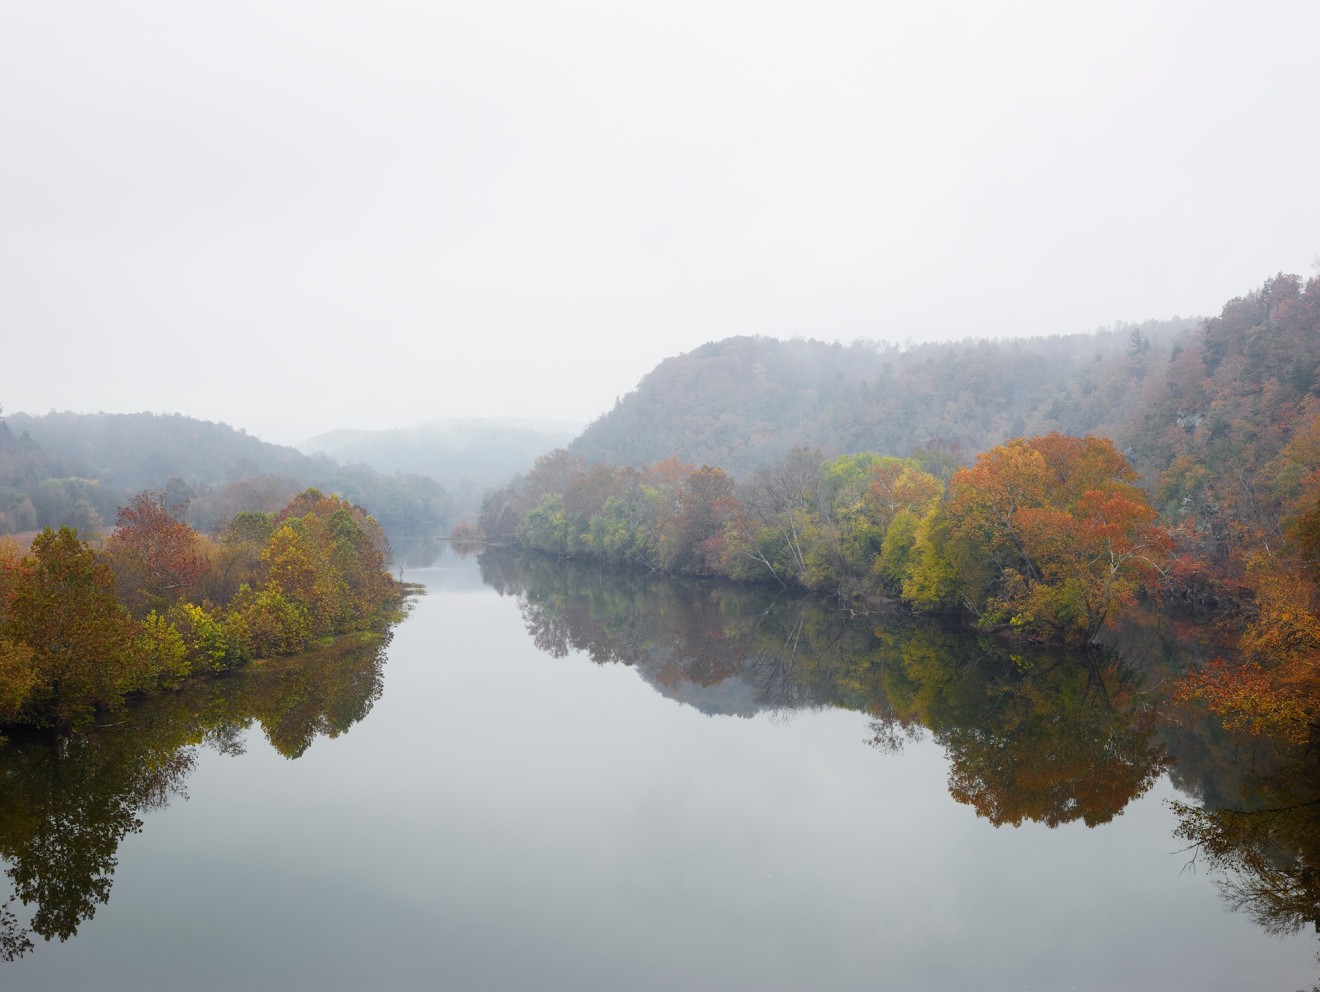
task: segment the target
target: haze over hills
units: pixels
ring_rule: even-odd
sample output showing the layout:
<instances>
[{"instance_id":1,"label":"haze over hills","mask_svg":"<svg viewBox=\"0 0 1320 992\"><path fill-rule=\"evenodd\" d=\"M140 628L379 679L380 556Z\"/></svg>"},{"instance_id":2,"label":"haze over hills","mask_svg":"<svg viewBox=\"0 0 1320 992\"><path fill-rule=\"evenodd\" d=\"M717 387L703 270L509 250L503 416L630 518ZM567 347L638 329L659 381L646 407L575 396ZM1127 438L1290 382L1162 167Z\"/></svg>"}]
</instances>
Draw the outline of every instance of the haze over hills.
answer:
<instances>
[{"instance_id":1,"label":"haze over hills","mask_svg":"<svg viewBox=\"0 0 1320 992\"><path fill-rule=\"evenodd\" d=\"M965 459L1013 434L1046 431L1119 433L1120 426L1141 408L1149 370L1167 364L1175 339L1196 324L1176 318L1070 336L1004 341L975 340L904 348L876 342L836 343L751 337L728 338L667 359L580 434L575 423L549 420L456 418L385 430L335 430L304 441L303 450L268 443L230 426L173 414L8 414L0 424L0 533L68 522L85 530L102 529L134 491L171 486L191 499L190 520L205 530L243 506L281 503L300 488L315 484L365 506L390 529L435 530L454 514L477 509L485 492L505 484L546 453L564 446L591 461L641 465L671 457L721 466L739 478L782 457L795 445L808 444L829 452L872 450L903 454L924 445L944 446Z\"/></svg>"},{"instance_id":2,"label":"haze over hills","mask_svg":"<svg viewBox=\"0 0 1320 992\"><path fill-rule=\"evenodd\" d=\"M325 456L310 457L292 448L268 443L230 426L177 415L49 413L45 415L7 414L0 423L0 534L69 524L88 534L113 525L117 510L134 494L145 489L167 490L172 500L188 500L188 518L198 529L209 530L241 509L276 509L307 486L315 486L368 508L385 527L394 530L433 530L442 526L449 516L450 498L441 486L426 476L382 473L363 465L346 467Z\"/></svg>"},{"instance_id":3,"label":"haze over hills","mask_svg":"<svg viewBox=\"0 0 1320 992\"><path fill-rule=\"evenodd\" d=\"M781 457L802 443L833 453L869 451L902 456L923 446L943 446L968 458L1012 436L1058 431L1073 434L1102 433L1116 437L1142 405L1149 373L1166 365L1177 338L1199 325L1196 320L1175 318L1075 335L1013 340L970 339L959 342L905 347L863 340L847 345L802 339L785 341L761 337L732 337L665 360L568 447L570 451L598 464L645 465L673 456L690 463L718 465L738 478Z\"/></svg>"},{"instance_id":4,"label":"haze over hills","mask_svg":"<svg viewBox=\"0 0 1320 992\"><path fill-rule=\"evenodd\" d=\"M240 430L175 414L8 414L0 423L0 533L68 522L92 530L112 522L115 510L134 491L171 485L192 495L192 521L206 529L244 502L278 503L302 486L318 485L362 504L390 528L437 529L453 512L474 509L486 491L505 484L558 446L590 463L643 466L674 457L686 463L718 466L740 481L804 444L831 455L865 451L902 456L924 448L963 463L1008 438L1049 433L1101 434L1116 440L1153 487L1174 459L1194 452L1232 460L1241 451L1276 452L1281 444L1267 425L1296 424L1300 399L1314 394L1314 339L1309 333L1315 285L1282 275L1226 305L1221 316L1208 320L1175 318L1075 335L904 346L860 340L850 344L740 336L713 342L665 360L575 438L571 422L456 418L385 430L337 430L311 438L301 451L264 442Z\"/></svg>"},{"instance_id":5,"label":"haze over hills","mask_svg":"<svg viewBox=\"0 0 1320 992\"><path fill-rule=\"evenodd\" d=\"M743 336L713 342L663 361L567 447L568 453L592 464L643 467L671 458L696 466L718 466L740 482L801 446L819 449L824 457L863 451L902 457L925 448L964 464L1010 438L1050 434L1107 436L1118 444L1165 510L1213 507L1231 489L1262 485L1270 462L1309 421L1320 401L1320 275L1308 279L1280 273L1225 303L1218 316L1125 323L1086 334L1014 339L976 339L909 346L862 340L849 344ZM1253 502L1242 492L1234 501Z\"/></svg>"},{"instance_id":6,"label":"haze over hills","mask_svg":"<svg viewBox=\"0 0 1320 992\"><path fill-rule=\"evenodd\" d=\"M385 431L339 430L306 441L305 450L268 443L238 428L177 414L85 414L62 412L34 415L19 412L0 418L0 533L23 532L67 523L88 534L111 527L118 509L135 493L147 489L167 489L173 499L189 501L188 521L205 532L241 509L278 507L304 487L315 486L365 506L391 532L432 533L446 529L453 513L478 507L484 489L501 485L544 453L570 442L581 425L551 420L453 419Z\"/></svg>"},{"instance_id":7,"label":"haze over hills","mask_svg":"<svg viewBox=\"0 0 1320 992\"><path fill-rule=\"evenodd\" d=\"M453 418L386 430L338 430L318 435L300 445L306 453L327 455L346 464L365 464L383 472L401 472L428 476L443 485L454 497L456 509L478 506L483 490L504 484L509 478L529 467L540 455L567 444L580 432L581 423L547 420L477 418Z\"/></svg>"}]
</instances>

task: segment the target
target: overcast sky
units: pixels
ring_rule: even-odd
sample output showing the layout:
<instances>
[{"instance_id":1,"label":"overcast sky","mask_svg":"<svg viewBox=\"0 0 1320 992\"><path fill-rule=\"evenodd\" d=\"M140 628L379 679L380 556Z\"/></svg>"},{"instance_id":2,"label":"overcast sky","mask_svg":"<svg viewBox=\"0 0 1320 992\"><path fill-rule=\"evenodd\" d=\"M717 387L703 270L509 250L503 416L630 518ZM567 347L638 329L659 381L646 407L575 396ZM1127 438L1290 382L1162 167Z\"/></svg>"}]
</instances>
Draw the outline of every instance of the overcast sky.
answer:
<instances>
[{"instance_id":1,"label":"overcast sky","mask_svg":"<svg viewBox=\"0 0 1320 992\"><path fill-rule=\"evenodd\" d=\"M1088 331L1118 321L1210 313L1280 270L1309 276L1320 245L1320 2L1294 2L917 3L755 2L293 2L0 0L0 403L9 412L156 410L219 420L286 444L335 427L383 428L456 415L593 419L663 358L733 334L914 341Z\"/></svg>"}]
</instances>

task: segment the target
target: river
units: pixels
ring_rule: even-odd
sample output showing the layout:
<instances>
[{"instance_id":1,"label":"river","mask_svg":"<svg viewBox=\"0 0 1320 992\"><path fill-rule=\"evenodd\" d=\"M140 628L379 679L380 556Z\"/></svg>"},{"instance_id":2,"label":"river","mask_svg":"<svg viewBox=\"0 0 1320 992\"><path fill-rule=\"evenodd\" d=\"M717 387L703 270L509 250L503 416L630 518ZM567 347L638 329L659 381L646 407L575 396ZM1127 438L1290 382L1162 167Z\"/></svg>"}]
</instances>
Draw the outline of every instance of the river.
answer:
<instances>
[{"instance_id":1,"label":"river","mask_svg":"<svg viewBox=\"0 0 1320 992\"><path fill-rule=\"evenodd\" d=\"M5 796L0 837L11 892L9 938L34 945L0 968L0 989L1176 989L1309 989L1317 977L1314 931L1277 937L1224 901L1217 872L1176 833L1182 820L1172 803L1226 802L1238 783L1227 741L1163 723L1152 705L1160 660L1082 660L996 648L956 630L895 616L840 619L808 601L708 584L667 582L538 562L448 557L405 575L425 588L390 641L277 664L149 702L88 736L63 743L17 738L0 751Z\"/></svg>"}]
</instances>

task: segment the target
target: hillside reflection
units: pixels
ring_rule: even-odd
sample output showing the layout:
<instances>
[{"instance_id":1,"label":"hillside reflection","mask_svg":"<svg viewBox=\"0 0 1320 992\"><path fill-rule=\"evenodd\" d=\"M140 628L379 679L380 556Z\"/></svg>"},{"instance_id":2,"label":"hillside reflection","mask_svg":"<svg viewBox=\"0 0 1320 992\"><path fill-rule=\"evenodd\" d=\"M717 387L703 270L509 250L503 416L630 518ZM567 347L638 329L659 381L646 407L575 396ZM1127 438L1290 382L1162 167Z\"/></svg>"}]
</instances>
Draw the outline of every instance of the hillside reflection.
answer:
<instances>
[{"instance_id":1,"label":"hillside reflection","mask_svg":"<svg viewBox=\"0 0 1320 992\"><path fill-rule=\"evenodd\" d=\"M382 693L385 638L366 643L350 641L318 654L266 663L221 679L191 684L176 692L142 701L110 723L71 737L16 735L0 748L0 852L12 893L0 907L0 960L13 960L33 949L32 936L65 941L109 899L120 844L126 835L142 830L142 815L164 807L183 792L200 746L231 754L243 753L243 731L258 724L272 747L291 760L303 755L319 736L336 737L364 718Z\"/></svg>"},{"instance_id":2,"label":"hillside reflection","mask_svg":"<svg viewBox=\"0 0 1320 992\"><path fill-rule=\"evenodd\" d=\"M678 582L545 558L488 552L480 559L484 579L504 594L517 596L527 630L539 648L558 658L580 650L598 664L629 664L661 694L709 714L750 715L834 706L870 715L873 746L890 752L927 733L949 756L949 794L995 825L1108 823L1168 770L1176 786L1201 804L1172 803L1188 859L1213 869L1230 908L1247 912L1270 933L1282 934L1320 923L1320 755L1279 753L1267 741L1226 733L1211 717L1172 705L1166 688L1182 657L1223 649L1205 638L1153 616L1111 634L1109 650L1070 655L1007 642L897 610L888 616L848 617L815 599L711 582Z\"/></svg>"},{"instance_id":3,"label":"hillside reflection","mask_svg":"<svg viewBox=\"0 0 1320 992\"><path fill-rule=\"evenodd\" d=\"M526 628L539 648L556 657L582 650L595 662L628 664L662 694L708 713L751 716L761 712L837 706L870 714L875 746L899 749L905 739L926 732L945 748L951 761L949 788L953 797L997 825L1036 821L1055 826L1079 819L1092 826L1107 822L1156 781L1168 760L1156 737L1156 710L1137 675L1112 654L1069 655L1007 646L1004 641L931 620L916 622L900 610L882 617L850 618L816 600L742 586L672 581L595 569L546 558L487 555L481 561L488 583L519 597Z\"/></svg>"}]
</instances>

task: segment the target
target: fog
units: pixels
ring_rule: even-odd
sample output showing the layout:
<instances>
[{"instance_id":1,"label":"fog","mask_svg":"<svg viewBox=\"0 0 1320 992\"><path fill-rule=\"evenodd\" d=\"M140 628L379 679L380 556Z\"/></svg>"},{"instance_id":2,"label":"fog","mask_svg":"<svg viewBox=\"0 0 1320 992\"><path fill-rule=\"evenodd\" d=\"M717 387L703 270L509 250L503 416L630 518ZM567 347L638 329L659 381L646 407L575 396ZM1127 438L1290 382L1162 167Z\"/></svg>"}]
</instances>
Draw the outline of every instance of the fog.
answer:
<instances>
[{"instance_id":1,"label":"fog","mask_svg":"<svg viewBox=\"0 0 1320 992\"><path fill-rule=\"evenodd\" d=\"M1315 113L1320 7L1310 2L1043 4L472 2L387 3L0 0L0 402L6 411L162 411L220 420L287 444L336 427L383 428L460 415L592 420L663 358L731 334L909 341L1087 331L1115 321L1210 313L1279 270L1309 274L1320 246Z\"/></svg>"}]
</instances>

